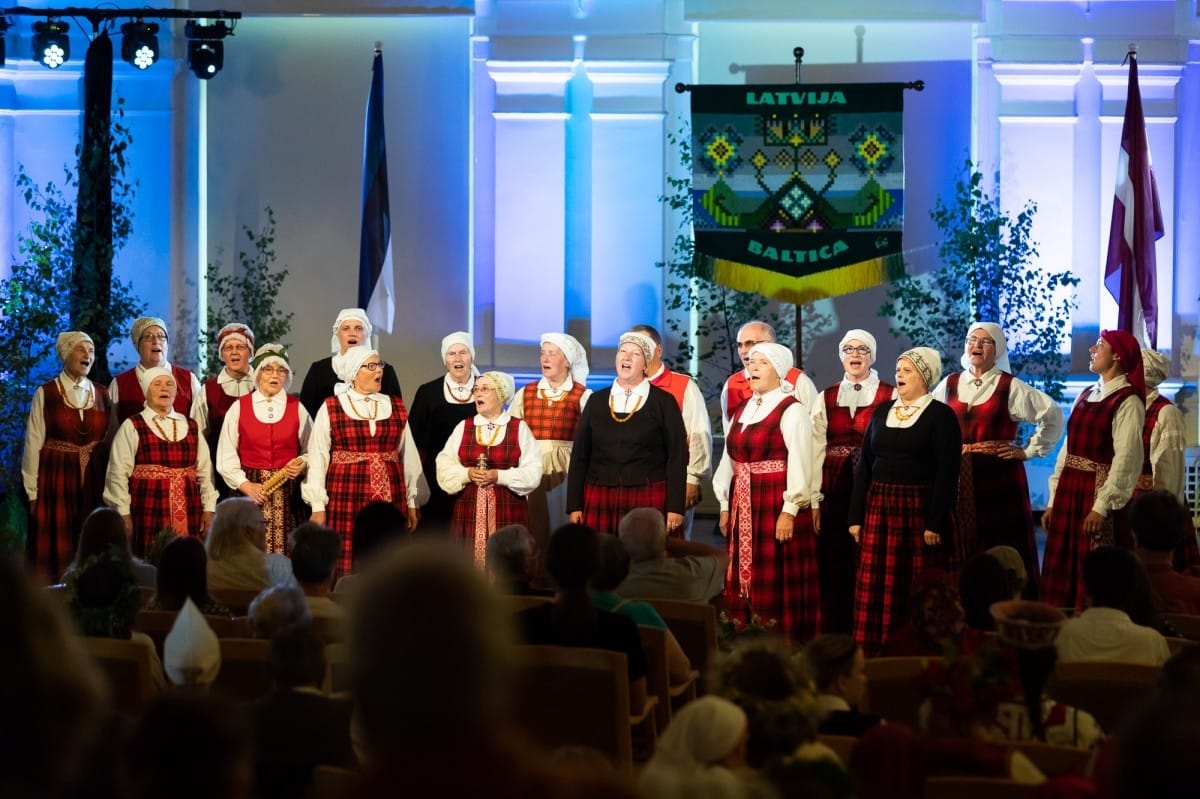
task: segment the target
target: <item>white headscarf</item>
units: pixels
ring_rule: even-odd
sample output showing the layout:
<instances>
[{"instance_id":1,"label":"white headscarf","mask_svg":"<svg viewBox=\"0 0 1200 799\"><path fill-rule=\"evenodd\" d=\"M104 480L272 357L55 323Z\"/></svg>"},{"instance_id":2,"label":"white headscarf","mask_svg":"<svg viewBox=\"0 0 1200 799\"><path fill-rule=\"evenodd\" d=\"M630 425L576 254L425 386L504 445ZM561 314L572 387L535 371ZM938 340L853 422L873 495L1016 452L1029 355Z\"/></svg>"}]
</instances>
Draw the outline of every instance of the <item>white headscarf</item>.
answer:
<instances>
[{"instance_id":1,"label":"white headscarf","mask_svg":"<svg viewBox=\"0 0 1200 799\"><path fill-rule=\"evenodd\" d=\"M657 743L654 759L673 766L700 768L722 760L736 748L747 728L748 722L746 714L738 705L721 697L706 695L688 703L676 713Z\"/></svg>"},{"instance_id":2,"label":"white headscarf","mask_svg":"<svg viewBox=\"0 0 1200 799\"><path fill-rule=\"evenodd\" d=\"M1154 389L1169 376L1170 368L1170 363L1167 357L1155 350L1147 349L1142 349L1141 352L1147 390Z\"/></svg>"},{"instance_id":3,"label":"white headscarf","mask_svg":"<svg viewBox=\"0 0 1200 799\"><path fill-rule=\"evenodd\" d=\"M221 664L219 640L192 600L187 598L164 642L164 670L173 684L180 685L211 684L217 677Z\"/></svg>"},{"instance_id":4,"label":"white headscarf","mask_svg":"<svg viewBox=\"0 0 1200 799\"><path fill-rule=\"evenodd\" d=\"M447 356L448 350L456 344L461 344L467 347L471 357L472 365L472 374L478 377L479 371L475 364L476 353L472 338L469 333L462 331L456 331L444 337L441 343L441 355L444 366Z\"/></svg>"},{"instance_id":5,"label":"white headscarf","mask_svg":"<svg viewBox=\"0 0 1200 799\"><path fill-rule=\"evenodd\" d=\"M142 390L144 397L148 396L149 388L154 379L163 376L169 377L175 382L175 376L171 370L163 367L153 367L148 369L144 369L139 376L139 384Z\"/></svg>"},{"instance_id":6,"label":"white headscarf","mask_svg":"<svg viewBox=\"0 0 1200 799\"><path fill-rule=\"evenodd\" d=\"M547 332L542 334L540 341L541 344L549 343L559 348L568 362L571 378L574 383L585 384L589 373L589 368L586 351L580 342L572 336L562 333Z\"/></svg>"},{"instance_id":7,"label":"white headscarf","mask_svg":"<svg viewBox=\"0 0 1200 799\"><path fill-rule=\"evenodd\" d=\"M936 350L926 347L915 347L904 352L899 357L910 361L921 375L926 384L926 393L931 392L941 379L942 369L941 357Z\"/></svg>"},{"instance_id":8,"label":"white headscarf","mask_svg":"<svg viewBox=\"0 0 1200 799\"><path fill-rule=\"evenodd\" d=\"M56 341L56 351L60 359L64 361L70 352L80 343L85 341L94 345L93 339L86 333L79 331L69 331L58 334Z\"/></svg>"},{"instance_id":9,"label":"white headscarf","mask_svg":"<svg viewBox=\"0 0 1200 799\"><path fill-rule=\"evenodd\" d=\"M513 377L506 373L498 371L490 371L481 374L476 382L479 380L487 380L496 391L501 405L504 406L513 398L515 391L515 381Z\"/></svg>"},{"instance_id":10,"label":"white headscarf","mask_svg":"<svg viewBox=\"0 0 1200 799\"><path fill-rule=\"evenodd\" d=\"M794 364L794 359L791 350L785 346L774 342L761 342L752 346L746 356L747 362L753 354L758 353L764 356L771 362L781 381L781 387L785 394L789 394L794 390L794 386L786 379Z\"/></svg>"},{"instance_id":11,"label":"white headscarf","mask_svg":"<svg viewBox=\"0 0 1200 799\"><path fill-rule=\"evenodd\" d=\"M618 347L627 343L633 343L638 346L642 353L647 366L648 366L653 358L654 351L657 346L652 339L641 333L632 331L622 334L619 340Z\"/></svg>"},{"instance_id":12,"label":"white headscarf","mask_svg":"<svg viewBox=\"0 0 1200 799\"><path fill-rule=\"evenodd\" d=\"M364 328L364 339L363 346L370 342L373 334L373 326L368 317L366 311L360 308L343 308L338 314L332 326L333 334L331 338L331 352L336 356L340 351L341 347L337 332L343 322L349 319L355 319L361 322Z\"/></svg>"},{"instance_id":13,"label":"white headscarf","mask_svg":"<svg viewBox=\"0 0 1200 799\"><path fill-rule=\"evenodd\" d=\"M1012 371L1007 352L1006 338L999 325L989 322L975 322L968 327L967 338L977 329L983 329L994 341L996 354L995 367L1001 371L1011 373ZM964 353L960 358L960 363L965 371L969 371L971 367L969 352L969 345L964 341Z\"/></svg>"},{"instance_id":14,"label":"white headscarf","mask_svg":"<svg viewBox=\"0 0 1200 799\"><path fill-rule=\"evenodd\" d=\"M869 366L874 364L877 358L877 343L875 337L868 331L861 329L852 329L847 331L841 340L838 346L838 356L839 362L843 356L842 350L850 340L857 340L863 342L870 350L870 355Z\"/></svg>"},{"instance_id":15,"label":"white headscarf","mask_svg":"<svg viewBox=\"0 0 1200 799\"><path fill-rule=\"evenodd\" d=\"M352 385L355 377L362 366L371 355L378 355L377 351L368 346L359 345L350 348L343 354L332 356L332 366L340 382L335 385L335 395L346 393Z\"/></svg>"}]
</instances>

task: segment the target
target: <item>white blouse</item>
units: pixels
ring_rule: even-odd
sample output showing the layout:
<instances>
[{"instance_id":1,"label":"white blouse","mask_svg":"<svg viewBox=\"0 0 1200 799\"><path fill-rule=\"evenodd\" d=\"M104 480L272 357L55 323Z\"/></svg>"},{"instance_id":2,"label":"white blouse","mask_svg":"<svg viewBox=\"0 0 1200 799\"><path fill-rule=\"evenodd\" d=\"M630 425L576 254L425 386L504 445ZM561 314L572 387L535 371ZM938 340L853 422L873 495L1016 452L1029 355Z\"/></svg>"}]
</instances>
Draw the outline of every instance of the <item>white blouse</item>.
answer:
<instances>
[{"instance_id":1,"label":"white blouse","mask_svg":"<svg viewBox=\"0 0 1200 799\"><path fill-rule=\"evenodd\" d=\"M1065 428L1064 416L1059 405L1045 393L1014 377L1010 385L1008 407L1010 418L1015 421L1035 424L1036 428L1025 449L1026 459L1038 458L1047 454L1057 443ZM960 373L957 392L958 398L970 408L985 403L992 397L1004 372L994 367L977 378L969 372ZM939 401L946 402L948 393L945 377L934 390L933 395ZM980 385L974 385L978 378Z\"/></svg>"},{"instance_id":2,"label":"white blouse","mask_svg":"<svg viewBox=\"0 0 1200 799\"><path fill-rule=\"evenodd\" d=\"M216 457L216 465L218 473L230 488L236 491L248 479L242 466L238 449L240 437L239 425L240 421L241 402L235 402L227 413L218 442ZM282 391L269 398L256 390L250 403L255 419L264 424L274 424L282 421L286 408L287 395ZM298 438L300 456L308 463L307 450L312 428L312 420L303 404L299 403L297 407L300 422Z\"/></svg>"},{"instance_id":3,"label":"white blouse","mask_svg":"<svg viewBox=\"0 0 1200 799\"><path fill-rule=\"evenodd\" d=\"M135 458L140 437L130 417L121 423L112 441L103 494L104 502L122 515L130 515L131 498L130 489L130 479L136 463ZM196 474L203 512L213 512L218 499L218 494L212 482L212 469L209 449L203 435L197 434L197 445ZM151 434L165 441L180 440L186 436L188 419L173 409L164 416L147 407L140 412L149 427ZM164 434L171 429L178 437L173 439Z\"/></svg>"},{"instance_id":4,"label":"white blouse","mask_svg":"<svg viewBox=\"0 0 1200 799\"><path fill-rule=\"evenodd\" d=\"M526 496L539 486L542 478L542 458L539 446L528 425L522 422L518 426L518 444L520 448L518 466L497 470L497 484L509 489L519 496ZM469 467L461 464L459 453L465 431L465 421L460 421L449 436L445 445L436 457L437 483L447 494L455 494L462 491L470 481L468 477ZM494 446L503 442L507 433L507 426L512 417L507 413L502 413L493 420L489 420L477 414L474 419L477 441L482 434ZM488 430L488 424L494 425L493 430Z\"/></svg>"},{"instance_id":5,"label":"white blouse","mask_svg":"<svg viewBox=\"0 0 1200 799\"><path fill-rule=\"evenodd\" d=\"M813 467L813 445L812 424L808 409L798 402L785 409L781 417L780 427L787 450L787 465L786 486L782 495L782 511L795 516L804 505L819 507L819 498L811 490L813 479L809 470ZM764 420L788 395L778 388L747 401L737 418L747 428ZM726 435L726 448L713 476L713 489L721 511L729 511L732 493L734 473L733 462L729 455Z\"/></svg>"}]
</instances>

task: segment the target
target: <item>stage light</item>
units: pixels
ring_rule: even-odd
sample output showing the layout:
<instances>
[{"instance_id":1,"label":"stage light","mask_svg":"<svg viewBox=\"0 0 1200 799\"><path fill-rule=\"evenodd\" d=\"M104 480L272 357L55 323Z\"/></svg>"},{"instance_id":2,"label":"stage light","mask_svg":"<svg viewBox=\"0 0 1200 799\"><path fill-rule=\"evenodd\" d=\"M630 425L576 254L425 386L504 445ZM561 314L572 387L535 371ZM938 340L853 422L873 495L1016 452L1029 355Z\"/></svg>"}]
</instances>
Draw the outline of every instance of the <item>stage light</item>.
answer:
<instances>
[{"instance_id":1,"label":"stage light","mask_svg":"<svg viewBox=\"0 0 1200 799\"><path fill-rule=\"evenodd\" d=\"M197 77L206 80L215 76L223 68L223 39L232 33L232 29L221 19L207 26L195 20L189 20L185 27L185 34L188 40L188 66Z\"/></svg>"},{"instance_id":2,"label":"stage light","mask_svg":"<svg viewBox=\"0 0 1200 799\"><path fill-rule=\"evenodd\" d=\"M34 59L51 69L56 69L62 66L70 57L69 24L60 20L48 19L44 21L35 22L33 26L34 34L32 38Z\"/></svg>"},{"instance_id":3,"label":"stage light","mask_svg":"<svg viewBox=\"0 0 1200 799\"><path fill-rule=\"evenodd\" d=\"M157 34L159 30L159 24L152 22L148 23L140 19L135 21L126 22L120 27L123 35L121 50L122 59L139 69L144 70L150 67L158 60L160 52Z\"/></svg>"}]
</instances>

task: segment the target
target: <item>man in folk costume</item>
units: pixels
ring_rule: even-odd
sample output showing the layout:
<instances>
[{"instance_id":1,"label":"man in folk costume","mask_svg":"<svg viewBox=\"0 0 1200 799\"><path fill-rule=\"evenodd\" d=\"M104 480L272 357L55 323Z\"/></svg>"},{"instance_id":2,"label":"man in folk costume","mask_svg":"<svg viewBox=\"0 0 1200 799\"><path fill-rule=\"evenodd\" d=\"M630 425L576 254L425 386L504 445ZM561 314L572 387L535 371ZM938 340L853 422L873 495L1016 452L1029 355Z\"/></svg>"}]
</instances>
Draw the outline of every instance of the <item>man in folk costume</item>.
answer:
<instances>
[{"instance_id":1,"label":"man in folk costume","mask_svg":"<svg viewBox=\"0 0 1200 799\"><path fill-rule=\"evenodd\" d=\"M267 552L288 554L290 547L288 535L301 519L297 518L298 483L294 481L306 468L308 443L313 422L299 399L288 394L293 378L287 351L281 344L265 344L256 351L252 364L256 390L239 398L228 410L216 450L216 469L228 487L255 501L262 509L267 522L266 547ZM273 485L282 479L283 485Z\"/></svg>"},{"instance_id":2,"label":"man in folk costume","mask_svg":"<svg viewBox=\"0 0 1200 799\"><path fill-rule=\"evenodd\" d=\"M194 399L200 394L201 386L197 377L187 369L168 363L168 336L165 320L155 317L139 317L132 325L130 336L139 356L139 361L134 367L116 375L108 389L113 411L111 426L115 430L124 420L141 412L144 408L145 398L141 384L141 376L146 370L158 367L166 369L173 374L177 388L173 406L176 411L186 416L190 412Z\"/></svg>"},{"instance_id":3,"label":"man in folk costume","mask_svg":"<svg viewBox=\"0 0 1200 799\"><path fill-rule=\"evenodd\" d=\"M813 443L812 451L813 463L809 473L813 483L810 487L811 511L814 529L819 535L821 528L820 507L823 500L821 485L826 446L827 426L826 408L812 380L800 369L793 366L789 370L784 382L793 386L793 394L811 415ZM777 343L774 328L762 321L756 320L744 324L738 331L737 340L738 353L744 368L729 377L721 390L720 403L724 432L728 433L731 422L753 394L746 365L750 349L758 343Z\"/></svg>"},{"instance_id":4,"label":"man in folk costume","mask_svg":"<svg viewBox=\"0 0 1200 799\"><path fill-rule=\"evenodd\" d=\"M193 401L190 416L197 421L201 433L205 438L211 453L215 453L225 417L231 406L241 397L250 394L254 389L254 381L251 372L251 359L255 344L254 335L248 326L240 323L230 323L221 328L217 335L218 350L223 366L217 375L203 382L202 389ZM215 483L221 498L231 497L232 493L223 480L217 479Z\"/></svg>"},{"instance_id":5,"label":"man in folk costume","mask_svg":"<svg viewBox=\"0 0 1200 799\"><path fill-rule=\"evenodd\" d=\"M663 348L661 334L651 325L635 325L630 329L651 338L655 345L652 357L646 368L646 375L651 384L667 391L675 400L681 412L687 437L688 453L687 478L685 503L686 509L684 524L677 534L689 539L696 506L701 500L701 482L712 475L712 438L711 423L704 398L695 380L688 375L671 371L662 360Z\"/></svg>"},{"instance_id":6,"label":"man in folk costume","mask_svg":"<svg viewBox=\"0 0 1200 799\"><path fill-rule=\"evenodd\" d=\"M1067 436L1049 480L1050 503L1041 520L1047 536L1039 598L1057 607L1084 608L1086 596L1082 586L1082 560L1089 551L1101 546L1133 546L1127 508L1143 464L1142 434L1145 416L1145 380L1141 351L1137 341L1128 331L1106 330L1091 348L1089 369L1098 376L1097 384L1084 390L1074 405L1067 423Z\"/></svg>"},{"instance_id":7,"label":"man in folk costume","mask_svg":"<svg viewBox=\"0 0 1200 799\"><path fill-rule=\"evenodd\" d=\"M1056 445L1064 427L1062 411L1052 398L1012 375L1004 333L997 324L979 321L969 326L961 362L964 372L946 376L933 392L935 398L946 403L957 415L963 436L963 454L959 485L957 521L961 560L996 546L1010 546L1020 553L1026 569L1030 594L1036 596L1038 563L1029 490L1023 461L1044 456ZM1016 444L1017 426L1022 421L1036 426L1026 448Z\"/></svg>"},{"instance_id":8,"label":"man in folk costume","mask_svg":"<svg viewBox=\"0 0 1200 799\"><path fill-rule=\"evenodd\" d=\"M577 339L567 334L548 332L541 335L539 359L543 377L517 391L508 410L510 416L523 419L538 442L542 454L543 474L540 486L527 497L529 516L528 528L540 552L544 554L551 532L569 521L566 509L566 475L579 418L592 392L586 385L589 369L586 351Z\"/></svg>"},{"instance_id":9,"label":"man in folk costume","mask_svg":"<svg viewBox=\"0 0 1200 799\"><path fill-rule=\"evenodd\" d=\"M1186 437L1183 416L1176 405L1159 393L1158 386L1169 376L1170 362L1166 356L1154 350L1142 349L1142 355L1146 386L1146 415L1143 428L1143 467L1133 493L1134 498L1150 490L1159 489L1169 491L1187 506L1184 490ZM1180 543L1174 554L1174 568L1178 571L1186 571L1200 564L1200 552L1190 514L1187 513Z\"/></svg>"}]
</instances>

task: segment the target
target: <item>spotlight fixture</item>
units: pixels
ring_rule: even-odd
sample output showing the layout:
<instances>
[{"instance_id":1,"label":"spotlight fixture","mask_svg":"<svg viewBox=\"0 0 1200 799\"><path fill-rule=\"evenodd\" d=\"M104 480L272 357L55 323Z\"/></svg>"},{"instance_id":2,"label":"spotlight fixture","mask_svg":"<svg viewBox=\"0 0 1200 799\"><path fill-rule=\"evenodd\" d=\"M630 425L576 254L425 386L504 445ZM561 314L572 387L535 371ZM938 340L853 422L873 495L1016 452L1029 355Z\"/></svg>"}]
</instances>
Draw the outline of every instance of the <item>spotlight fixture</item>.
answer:
<instances>
[{"instance_id":1,"label":"spotlight fixture","mask_svg":"<svg viewBox=\"0 0 1200 799\"><path fill-rule=\"evenodd\" d=\"M121 54L123 60L141 70L147 69L157 61L160 53L157 34L159 30L159 24L154 22L148 23L141 19L121 24L122 39Z\"/></svg>"},{"instance_id":2,"label":"spotlight fixture","mask_svg":"<svg viewBox=\"0 0 1200 799\"><path fill-rule=\"evenodd\" d=\"M187 58L189 67L198 78L208 80L215 76L223 67L223 39L228 35L232 35L232 28L222 20L218 20L212 24L206 25L196 20L189 20L185 27L185 34L188 40Z\"/></svg>"},{"instance_id":3,"label":"spotlight fixture","mask_svg":"<svg viewBox=\"0 0 1200 799\"><path fill-rule=\"evenodd\" d=\"M70 58L69 23L54 19L49 19L33 23L34 34L32 38L34 58L48 68L56 69L62 66Z\"/></svg>"}]
</instances>

